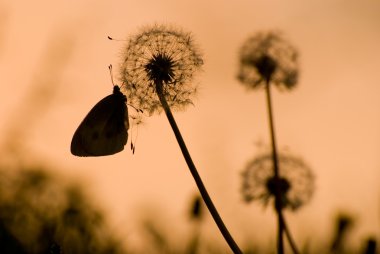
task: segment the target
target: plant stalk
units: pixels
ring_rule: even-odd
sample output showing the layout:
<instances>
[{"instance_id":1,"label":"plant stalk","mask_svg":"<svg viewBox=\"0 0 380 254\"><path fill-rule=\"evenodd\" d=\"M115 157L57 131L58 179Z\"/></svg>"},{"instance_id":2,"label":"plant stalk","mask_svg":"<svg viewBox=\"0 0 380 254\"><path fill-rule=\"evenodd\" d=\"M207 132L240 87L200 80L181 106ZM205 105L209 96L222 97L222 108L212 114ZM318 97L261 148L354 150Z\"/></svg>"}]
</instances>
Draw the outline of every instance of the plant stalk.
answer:
<instances>
[{"instance_id":1,"label":"plant stalk","mask_svg":"<svg viewBox=\"0 0 380 254\"><path fill-rule=\"evenodd\" d=\"M267 103L269 123L270 127L270 131L272 150L272 155L274 175L275 181L278 182L279 180L279 176L278 157L276 143L274 127L274 122L273 118L272 105L270 87L270 82L268 78L265 85L266 91ZM283 237L284 226L282 212L281 191L277 184L275 190L275 207L277 215L278 223L278 231L277 246L278 254L284 254L284 250Z\"/></svg>"},{"instance_id":2,"label":"plant stalk","mask_svg":"<svg viewBox=\"0 0 380 254\"><path fill-rule=\"evenodd\" d=\"M283 215L283 213L280 213L281 217L285 234L285 235L287 238L290 246L294 254L298 254L300 253L294 240L288 227L285 219Z\"/></svg>"},{"instance_id":3,"label":"plant stalk","mask_svg":"<svg viewBox=\"0 0 380 254\"><path fill-rule=\"evenodd\" d=\"M220 216L209 195L194 164L189 152L184 141L168 104L163 94L162 89L162 84L156 84L156 88L157 94L170 124L174 133L183 155L190 171L194 179L202 197L206 205L219 229L224 238L234 254L242 254L242 252L232 237Z\"/></svg>"},{"instance_id":4,"label":"plant stalk","mask_svg":"<svg viewBox=\"0 0 380 254\"><path fill-rule=\"evenodd\" d=\"M276 186L275 201L275 207L278 218L278 244L277 248L279 254L284 254L283 233L284 233L294 254L298 254L300 253L295 242L287 225L285 218L283 214L281 196L281 190ZM275 135L272 104L270 88L270 80L267 80L266 85L267 104L268 110L270 130L272 150L272 154L274 175L275 179L279 180L280 175L279 174L278 155L277 151Z\"/></svg>"}]
</instances>

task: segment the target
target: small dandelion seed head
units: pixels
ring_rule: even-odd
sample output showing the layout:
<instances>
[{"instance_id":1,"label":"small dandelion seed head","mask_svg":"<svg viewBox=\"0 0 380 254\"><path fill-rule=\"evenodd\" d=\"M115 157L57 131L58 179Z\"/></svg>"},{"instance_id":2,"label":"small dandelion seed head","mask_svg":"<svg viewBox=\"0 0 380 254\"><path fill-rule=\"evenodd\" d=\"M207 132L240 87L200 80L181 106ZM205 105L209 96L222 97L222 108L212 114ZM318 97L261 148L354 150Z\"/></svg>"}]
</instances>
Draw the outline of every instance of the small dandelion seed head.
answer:
<instances>
[{"instance_id":1,"label":"small dandelion seed head","mask_svg":"<svg viewBox=\"0 0 380 254\"><path fill-rule=\"evenodd\" d=\"M125 85L124 90L128 98L129 103L142 110L150 115L161 112L162 108L157 93L158 92L162 93L170 107L176 109L180 109L191 103L196 91L196 85L193 81L194 74L201 69L203 63L202 56L193 41L191 34L184 32L174 28L161 25L154 25L141 30L140 32L130 38L122 54L123 60L120 70L121 77L120 78ZM156 90L157 86L160 86L159 92Z\"/></svg>"},{"instance_id":2,"label":"small dandelion seed head","mask_svg":"<svg viewBox=\"0 0 380 254\"><path fill-rule=\"evenodd\" d=\"M281 192L281 206L284 208L289 208L295 211L310 200L314 191L314 176L310 168L301 159L288 154L280 154L278 158L279 164L279 177L276 179L274 175L272 155L270 153L266 153L257 157L248 163L245 169L242 173L242 193L244 200L248 203L254 200L260 200L265 206L270 202L274 202L276 190L278 188Z\"/></svg>"},{"instance_id":3,"label":"small dandelion seed head","mask_svg":"<svg viewBox=\"0 0 380 254\"><path fill-rule=\"evenodd\" d=\"M253 36L247 39L241 48L239 56L240 60L238 75L238 79L245 85L250 88L254 89L262 87L269 81L281 89L288 90L294 88L298 80L298 61L297 63L298 54L295 48L286 41L279 32L268 31L270 32L260 32Z\"/></svg>"}]
</instances>

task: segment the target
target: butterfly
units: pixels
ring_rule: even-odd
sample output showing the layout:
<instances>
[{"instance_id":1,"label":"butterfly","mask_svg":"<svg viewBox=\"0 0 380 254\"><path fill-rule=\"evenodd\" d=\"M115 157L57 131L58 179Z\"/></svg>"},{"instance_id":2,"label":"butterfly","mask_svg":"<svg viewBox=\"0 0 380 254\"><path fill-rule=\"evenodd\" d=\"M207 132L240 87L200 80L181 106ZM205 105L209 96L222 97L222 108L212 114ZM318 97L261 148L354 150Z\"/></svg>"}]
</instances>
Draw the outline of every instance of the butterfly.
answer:
<instances>
[{"instance_id":1,"label":"butterfly","mask_svg":"<svg viewBox=\"0 0 380 254\"><path fill-rule=\"evenodd\" d=\"M125 95L120 91L120 87L114 84L113 89L113 93L107 96L101 100L94 106L83 120L75 132L71 142L71 152L73 155L86 157L91 156L103 156L115 154L123 150L128 138L129 122L127 104L126 106L127 99Z\"/></svg>"}]
</instances>

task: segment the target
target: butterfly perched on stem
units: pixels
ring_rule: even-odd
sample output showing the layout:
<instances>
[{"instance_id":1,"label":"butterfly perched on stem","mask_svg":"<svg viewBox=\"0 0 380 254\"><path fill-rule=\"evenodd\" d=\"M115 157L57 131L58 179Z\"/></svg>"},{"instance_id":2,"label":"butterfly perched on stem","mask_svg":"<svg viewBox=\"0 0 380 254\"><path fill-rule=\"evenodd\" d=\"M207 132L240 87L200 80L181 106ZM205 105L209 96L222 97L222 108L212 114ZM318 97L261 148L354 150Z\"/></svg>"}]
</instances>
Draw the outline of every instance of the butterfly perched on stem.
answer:
<instances>
[{"instance_id":1,"label":"butterfly perched on stem","mask_svg":"<svg viewBox=\"0 0 380 254\"><path fill-rule=\"evenodd\" d=\"M83 120L75 132L72 139L71 146L71 152L73 155L86 157L91 156L103 156L115 154L123 150L128 138L129 120L128 116L127 99L125 95L120 90L120 86L114 85L112 94L107 96L101 100L94 106Z\"/></svg>"}]
</instances>

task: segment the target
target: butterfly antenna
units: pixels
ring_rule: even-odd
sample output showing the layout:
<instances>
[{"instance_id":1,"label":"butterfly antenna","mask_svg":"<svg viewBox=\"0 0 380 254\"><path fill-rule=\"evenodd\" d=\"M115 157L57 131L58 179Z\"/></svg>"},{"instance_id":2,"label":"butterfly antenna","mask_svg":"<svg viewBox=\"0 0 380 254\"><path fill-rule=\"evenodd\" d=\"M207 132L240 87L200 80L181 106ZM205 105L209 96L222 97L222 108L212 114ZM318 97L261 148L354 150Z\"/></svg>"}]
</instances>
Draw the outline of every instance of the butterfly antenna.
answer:
<instances>
[{"instance_id":1,"label":"butterfly antenna","mask_svg":"<svg viewBox=\"0 0 380 254\"><path fill-rule=\"evenodd\" d=\"M114 86L115 86L113 78L112 65L111 63L108 67L109 69L111 81L113 85Z\"/></svg>"}]
</instances>

